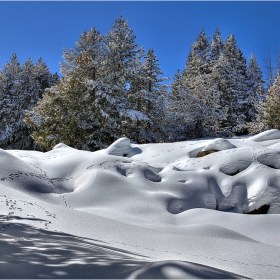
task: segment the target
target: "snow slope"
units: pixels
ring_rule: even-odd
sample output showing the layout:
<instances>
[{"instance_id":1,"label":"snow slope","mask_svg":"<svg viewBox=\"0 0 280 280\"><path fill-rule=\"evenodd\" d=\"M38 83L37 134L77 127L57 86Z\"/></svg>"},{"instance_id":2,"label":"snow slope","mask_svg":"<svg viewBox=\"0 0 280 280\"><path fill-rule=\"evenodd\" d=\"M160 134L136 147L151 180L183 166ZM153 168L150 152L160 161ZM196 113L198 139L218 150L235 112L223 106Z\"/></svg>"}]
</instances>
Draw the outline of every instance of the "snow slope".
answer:
<instances>
[{"instance_id":1,"label":"snow slope","mask_svg":"<svg viewBox=\"0 0 280 280\"><path fill-rule=\"evenodd\" d=\"M53 150L46 153L14 150L0 150L0 273L0 278L128 278L132 279L157 278L171 279L180 278L280 278L280 262L280 130L271 130L252 137L221 139L203 139L174 143L135 145L126 138L119 139L106 149L95 152L78 151L63 144L56 145ZM264 205L269 207L267 215L246 215Z\"/></svg>"}]
</instances>

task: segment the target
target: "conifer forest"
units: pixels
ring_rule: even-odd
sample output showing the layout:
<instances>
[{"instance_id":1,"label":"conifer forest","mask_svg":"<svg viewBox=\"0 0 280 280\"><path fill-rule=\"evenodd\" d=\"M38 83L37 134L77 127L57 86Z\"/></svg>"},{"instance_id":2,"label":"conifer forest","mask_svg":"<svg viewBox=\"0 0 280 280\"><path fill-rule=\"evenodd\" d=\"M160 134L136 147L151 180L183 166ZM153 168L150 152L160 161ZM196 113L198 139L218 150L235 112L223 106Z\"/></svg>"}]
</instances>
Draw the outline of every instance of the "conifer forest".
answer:
<instances>
[{"instance_id":1,"label":"conifer forest","mask_svg":"<svg viewBox=\"0 0 280 280\"><path fill-rule=\"evenodd\" d=\"M136 43L136 36L126 20L121 17L114 22L111 30L104 35L94 28L81 34L72 48L63 50L64 61L60 63L61 76L51 72L41 57L36 63L30 57L21 65L16 54L12 54L11 58L0 70L0 149L18 149L47 151L57 144L62 142L74 148L93 151L107 147L120 137L128 137L132 142L141 144L146 143L173 142L206 137L230 137L258 133L273 128L280 129L280 69L270 70L268 79L264 80L263 73L253 52L247 61L235 37L232 33L223 41L218 27L211 37L201 30L187 53L185 67L175 72L170 86L166 85L170 78L165 77L154 49L145 50Z\"/></svg>"}]
</instances>

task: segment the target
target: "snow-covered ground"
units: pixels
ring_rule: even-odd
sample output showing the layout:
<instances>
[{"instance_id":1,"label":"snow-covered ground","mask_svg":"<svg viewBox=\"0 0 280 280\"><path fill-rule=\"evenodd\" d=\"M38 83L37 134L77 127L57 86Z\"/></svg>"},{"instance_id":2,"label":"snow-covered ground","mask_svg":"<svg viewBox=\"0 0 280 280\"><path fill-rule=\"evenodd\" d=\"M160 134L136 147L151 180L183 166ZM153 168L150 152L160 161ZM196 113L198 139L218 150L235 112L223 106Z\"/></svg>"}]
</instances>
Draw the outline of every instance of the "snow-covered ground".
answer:
<instances>
[{"instance_id":1,"label":"snow-covered ground","mask_svg":"<svg viewBox=\"0 0 280 280\"><path fill-rule=\"evenodd\" d=\"M46 153L14 150L0 151L0 278L127 278L131 279L152 278L280 278L280 130L271 130L252 137L221 139L204 139L174 143L135 145L126 138L120 139L106 149L95 152L78 151L63 144L58 145L51 151ZM264 206L269 213L256 215L246 214Z\"/></svg>"}]
</instances>

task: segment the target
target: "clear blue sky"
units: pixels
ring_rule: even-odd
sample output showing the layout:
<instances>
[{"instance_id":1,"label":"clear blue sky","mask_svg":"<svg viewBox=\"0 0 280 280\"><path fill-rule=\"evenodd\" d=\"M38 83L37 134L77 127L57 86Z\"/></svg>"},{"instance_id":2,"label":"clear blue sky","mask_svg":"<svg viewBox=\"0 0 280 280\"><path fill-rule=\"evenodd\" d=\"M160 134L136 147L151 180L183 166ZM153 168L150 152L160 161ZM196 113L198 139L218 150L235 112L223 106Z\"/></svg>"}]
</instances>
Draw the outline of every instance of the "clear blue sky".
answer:
<instances>
[{"instance_id":1,"label":"clear blue sky","mask_svg":"<svg viewBox=\"0 0 280 280\"><path fill-rule=\"evenodd\" d=\"M247 60L252 50L260 63L263 67L263 60L267 55L269 49L274 57L280 52L280 2L212 2L208 1L202 2L122 2L111 2L107 1L93 2L37 2L0 2L0 69L7 62L13 53L17 54L21 63L31 56L35 62L41 56L52 72L59 72L59 62L63 61L62 52L64 47L68 49L75 46L75 42L83 31L90 30L92 26L96 28L103 34L107 34L115 20L121 15L126 19L137 37L136 42L147 50L152 47L160 61L160 65L166 76L173 77L177 69L183 69L191 46L200 31L205 28L207 34L212 37L216 28L219 27L222 33L222 38L226 39L230 33L234 34Z\"/></svg>"}]
</instances>

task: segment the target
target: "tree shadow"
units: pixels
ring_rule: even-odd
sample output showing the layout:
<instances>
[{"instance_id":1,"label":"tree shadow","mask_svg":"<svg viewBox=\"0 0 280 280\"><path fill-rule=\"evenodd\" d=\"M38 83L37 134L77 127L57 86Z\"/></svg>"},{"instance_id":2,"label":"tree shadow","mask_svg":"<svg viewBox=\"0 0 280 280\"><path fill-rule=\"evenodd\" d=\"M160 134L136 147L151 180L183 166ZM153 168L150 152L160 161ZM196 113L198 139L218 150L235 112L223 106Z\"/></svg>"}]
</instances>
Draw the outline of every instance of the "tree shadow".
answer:
<instances>
[{"instance_id":1,"label":"tree shadow","mask_svg":"<svg viewBox=\"0 0 280 280\"><path fill-rule=\"evenodd\" d=\"M86 239L56 231L49 231L29 225L18 223L14 221L6 220L5 216L0 216L0 278L5 279L39 278L84 279L109 278L113 279L120 278L127 278L132 271L148 264L149 262L145 261L146 257L124 250L117 249L104 242L91 239Z\"/></svg>"},{"instance_id":2,"label":"tree shadow","mask_svg":"<svg viewBox=\"0 0 280 280\"><path fill-rule=\"evenodd\" d=\"M143 267L132 272L128 279L251 279L237 274L231 272L207 266L196 263L179 261L160 261Z\"/></svg>"}]
</instances>

